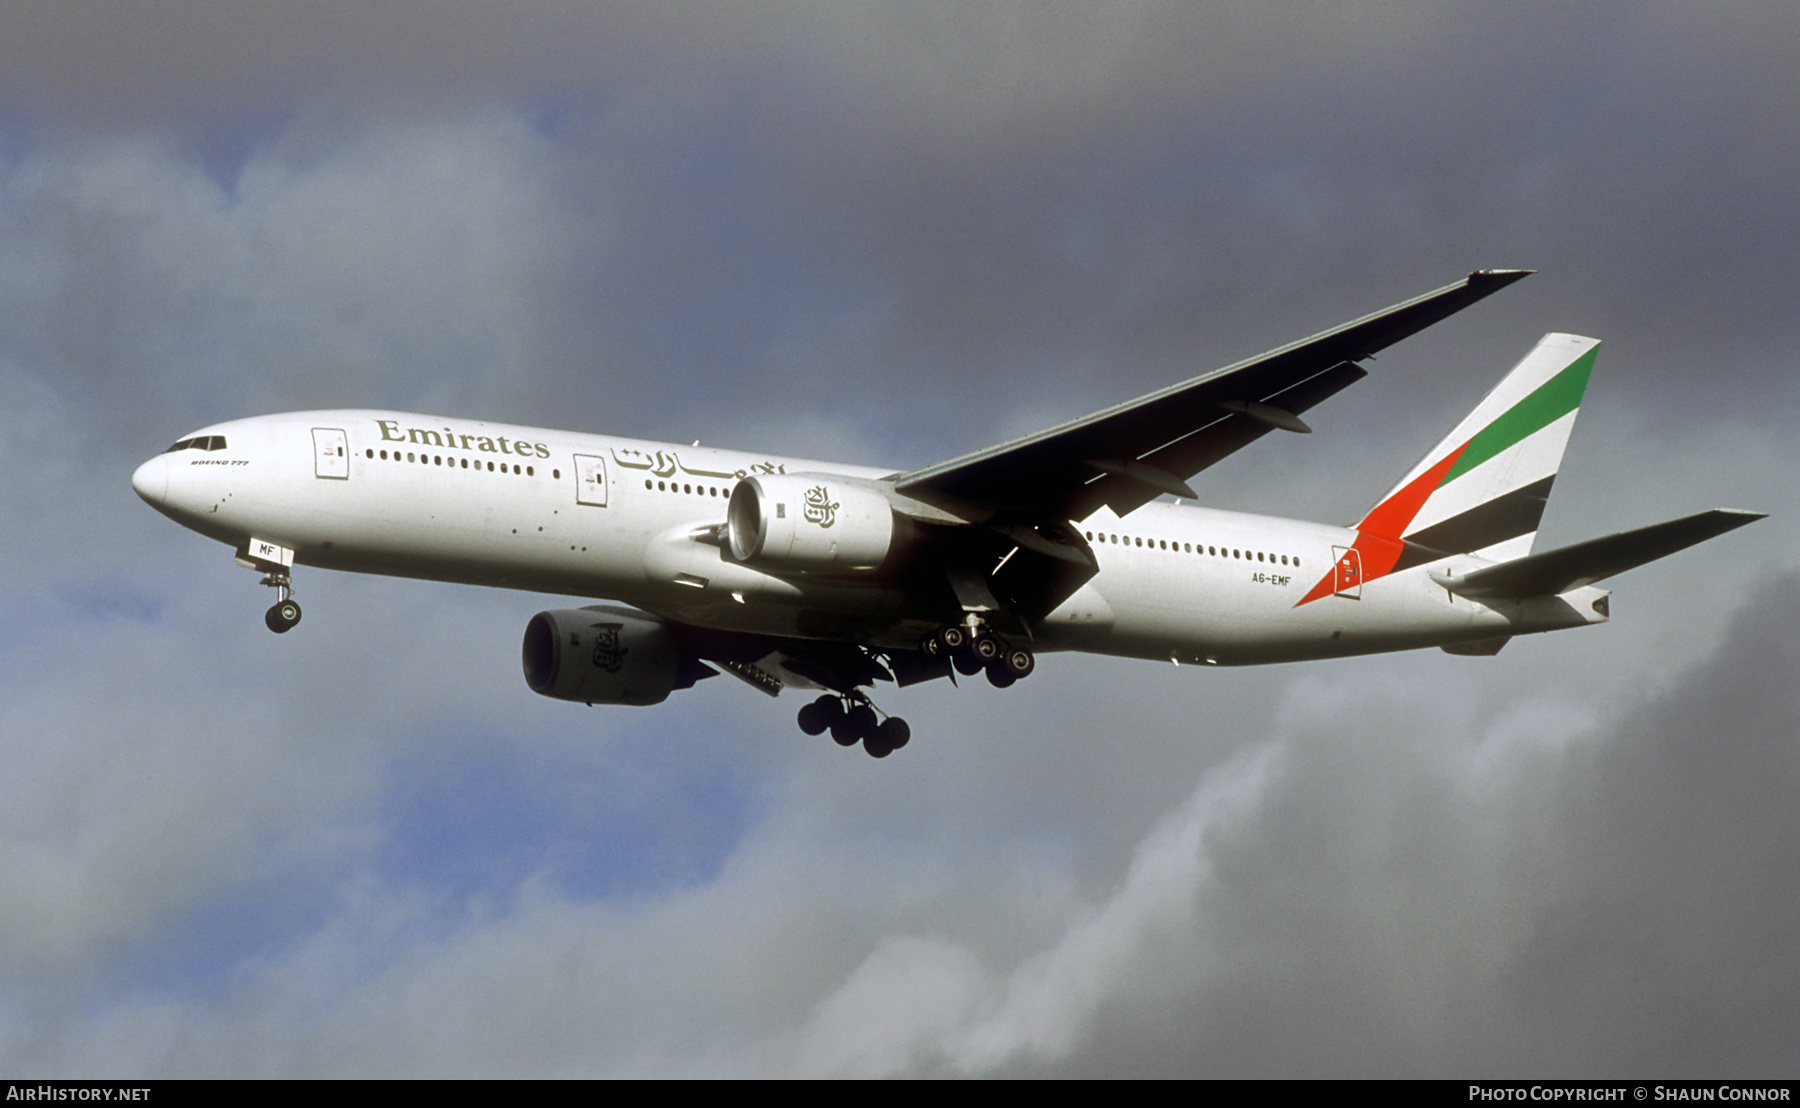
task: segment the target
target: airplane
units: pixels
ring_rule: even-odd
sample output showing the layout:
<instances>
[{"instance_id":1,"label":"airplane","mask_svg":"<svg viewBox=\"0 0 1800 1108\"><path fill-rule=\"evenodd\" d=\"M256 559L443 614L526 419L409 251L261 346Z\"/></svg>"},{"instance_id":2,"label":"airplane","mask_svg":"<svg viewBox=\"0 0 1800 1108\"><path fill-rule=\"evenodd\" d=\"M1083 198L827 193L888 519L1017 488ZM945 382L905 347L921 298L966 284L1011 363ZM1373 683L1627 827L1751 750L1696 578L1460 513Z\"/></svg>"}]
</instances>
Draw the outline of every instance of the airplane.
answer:
<instances>
[{"instance_id":1,"label":"airplane","mask_svg":"<svg viewBox=\"0 0 1800 1108\"><path fill-rule=\"evenodd\" d=\"M236 420L198 429L142 464L131 477L138 496L182 525L225 544L278 595L264 622L279 634L301 621L291 575L300 566L564 594L604 603L536 613L524 630L522 661L527 687L544 696L591 705L650 705L723 672L775 697L786 687L819 692L797 714L800 729L883 758L911 739L906 721L878 711L867 689L980 674L1002 689L1032 674L1041 651L1076 651L1213 667L1288 662L1437 646L1455 655L1494 655L1515 636L1607 622L1610 594L1594 583L1764 517L1722 508L1545 552L1531 550L1600 343L1592 338L1551 333L1356 523L1340 526L1204 508L1189 481L1208 467L1269 433L1310 433L1301 415L1367 374L1360 362L1532 272L1483 269L1461 281L1264 354L1034 434L908 472L385 410L307 411Z\"/></svg>"}]
</instances>

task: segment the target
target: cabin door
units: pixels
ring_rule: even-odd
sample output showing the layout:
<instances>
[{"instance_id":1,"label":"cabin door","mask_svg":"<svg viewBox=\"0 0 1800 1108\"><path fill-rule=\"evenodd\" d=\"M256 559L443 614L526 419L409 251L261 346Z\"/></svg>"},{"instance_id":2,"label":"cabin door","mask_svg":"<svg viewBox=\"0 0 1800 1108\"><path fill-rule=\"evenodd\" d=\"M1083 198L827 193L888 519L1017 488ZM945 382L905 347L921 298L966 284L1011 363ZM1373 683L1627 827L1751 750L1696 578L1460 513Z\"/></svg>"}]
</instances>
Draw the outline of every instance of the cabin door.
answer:
<instances>
[{"instance_id":1,"label":"cabin door","mask_svg":"<svg viewBox=\"0 0 1800 1108\"><path fill-rule=\"evenodd\" d=\"M608 502L607 476L604 459L599 456L577 454L573 456L577 478L577 500L578 504L605 507Z\"/></svg>"},{"instance_id":2,"label":"cabin door","mask_svg":"<svg viewBox=\"0 0 1800 1108\"><path fill-rule=\"evenodd\" d=\"M315 473L318 478L348 479L349 469L346 432L340 429L314 428L312 433L315 449Z\"/></svg>"},{"instance_id":3,"label":"cabin door","mask_svg":"<svg viewBox=\"0 0 1800 1108\"><path fill-rule=\"evenodd\" d=\"M1362 576L1359 551L1353 548L1333 546L1336 561L1334 569L1334 595L1352 599L1360 599Z\"/></svg>"}]
</instances>

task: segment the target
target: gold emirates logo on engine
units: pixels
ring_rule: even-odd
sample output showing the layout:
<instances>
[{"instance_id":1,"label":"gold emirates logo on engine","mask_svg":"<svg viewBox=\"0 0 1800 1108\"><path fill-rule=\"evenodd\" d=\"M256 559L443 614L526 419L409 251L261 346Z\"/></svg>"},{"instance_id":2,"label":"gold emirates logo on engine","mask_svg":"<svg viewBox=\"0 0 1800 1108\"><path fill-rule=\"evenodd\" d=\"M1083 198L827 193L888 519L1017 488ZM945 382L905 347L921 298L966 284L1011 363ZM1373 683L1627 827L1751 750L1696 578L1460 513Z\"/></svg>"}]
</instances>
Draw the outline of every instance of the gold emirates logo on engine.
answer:
<instances>
[{"instance_id":1,"label":"gold emirates logo on engine","mask_svg":"<svg viewBox=\"0 0 1800 1108\"><path fill-rule=\"evenodd\" d=\"M828 528L833 525L839 504L830 500L827 486L820 485L807 490L805 494L804 516L807 521L816 524L822 528Z\"/></svg>"}]
</instances>

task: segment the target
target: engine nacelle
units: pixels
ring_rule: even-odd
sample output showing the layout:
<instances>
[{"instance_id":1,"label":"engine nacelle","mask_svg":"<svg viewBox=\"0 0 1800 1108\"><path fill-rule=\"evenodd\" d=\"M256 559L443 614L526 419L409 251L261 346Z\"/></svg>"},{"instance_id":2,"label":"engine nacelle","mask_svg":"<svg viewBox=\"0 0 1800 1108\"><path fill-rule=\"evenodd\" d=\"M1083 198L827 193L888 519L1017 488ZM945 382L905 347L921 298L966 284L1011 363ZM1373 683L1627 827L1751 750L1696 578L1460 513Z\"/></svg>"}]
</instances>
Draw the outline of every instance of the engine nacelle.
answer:
<instances>
[{"instance_id":1,"label":"engine nacelle","mask_svg":"<svg viewBox=\"0 0 1800 1108\"><path fill-rule=\"evenodd\" d=\"M727 516L730 554L739 562L778 573L833 573L866 572L883 566L910 521L896 513L881 492L834 475L822 474L757 475L738 482L732 493Z\"/></svg>"},{"instance_id":2,"label":"engine nacelle","mask_svg":"<svg viewBox=\"0 0 1800 1108\"><path fill-rule=\"evenodd\" d=\"M675 689L691 687L694 678L684 665L681 645L673 629L655 617L635 610L609 606L598 606L575 610L542 611L531 619L524 634L522 656L525 679L532 691L553 698L592 704L650 705L660 703Z\"/></svg>"}]
</instances>

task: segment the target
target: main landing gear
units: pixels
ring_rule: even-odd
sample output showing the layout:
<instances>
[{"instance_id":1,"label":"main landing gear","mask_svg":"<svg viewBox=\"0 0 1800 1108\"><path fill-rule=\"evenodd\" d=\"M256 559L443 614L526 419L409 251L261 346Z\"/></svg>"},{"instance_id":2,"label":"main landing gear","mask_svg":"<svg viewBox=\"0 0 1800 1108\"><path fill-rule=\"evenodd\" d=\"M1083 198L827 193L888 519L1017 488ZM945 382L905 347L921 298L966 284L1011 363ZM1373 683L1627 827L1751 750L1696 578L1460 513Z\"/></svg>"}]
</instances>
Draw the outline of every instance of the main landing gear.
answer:
<instances>
[{"instance_id":1,"label":"main landing gear","mask_svg":"<svg viewBox=\"0 0 1800 1108\"><path fill-rule=\"evenodd\" d=\"M262 579L261 584L278 589L278 602L269 608L265 616L265 623L270 630L278 634L285 633L297 625L303 615L300 605L292 599L292 585L290 576L284 569L267 573Z\"/></svg>"},{"instance_id":2,"label":"main landing gear","mask_svg":"<svg viewBox=\"0 0 1800 1108\"><path fill-rule=\"evenodd\" d=\"M1035 658L1031 651L1011 644L983 624L949 624L923 641L920 648L928 654L949 657L954 668L965 677L985 671L990 683L998 688L1007 688L1035 670Z\"/></svg>"},{"instance_id":3,"label":"main landing gear","mask_svg":"<svg viewBox=\"0 0 1800 1108\"><path fill-rule=\"evenodd\" d=\"M834 741L845 748L861 742L869 756L881 758L906 745L910 739L910 727L902 718L891 716L878 722L876 709L861 692L845 696L826 694L802 707L798 714L799 727L808 735L819 735L829 730Z\"/></svg>"}]
</instances>

